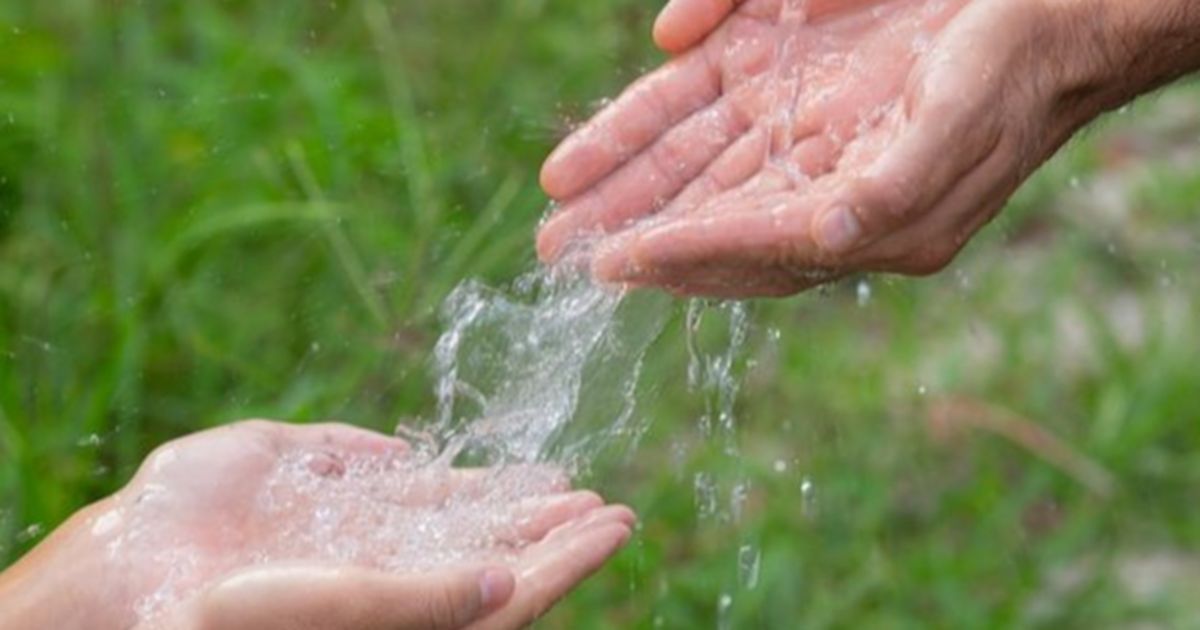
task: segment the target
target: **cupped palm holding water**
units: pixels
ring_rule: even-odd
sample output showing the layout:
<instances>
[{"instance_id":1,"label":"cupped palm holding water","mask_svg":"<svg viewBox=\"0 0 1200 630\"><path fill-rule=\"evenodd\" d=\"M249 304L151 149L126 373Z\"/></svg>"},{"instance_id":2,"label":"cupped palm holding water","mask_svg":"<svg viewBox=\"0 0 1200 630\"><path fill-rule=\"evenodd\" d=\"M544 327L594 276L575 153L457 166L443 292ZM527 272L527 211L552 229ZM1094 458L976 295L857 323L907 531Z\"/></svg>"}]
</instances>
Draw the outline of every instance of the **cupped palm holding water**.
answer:
<instances>
[{"instance_id":1,"label":"cupped palm holding water","mask_svg":"<svg viewBox=\"0 0 1200 630\"><path fill-rule=\"evenodd\" d=\"M124 489L80 513L0 579L0 599L6 612L0 627L28 628L201 628L514 628L526 625L597 568L627 541L634 516L626 507L608 506L593 492L571 492L564 474L550 467L524 466L490 469L456 469L417 457L402 440L339 424L302 426L252 421L200 433L159 447Z\"/></svg>"}]
</instances>

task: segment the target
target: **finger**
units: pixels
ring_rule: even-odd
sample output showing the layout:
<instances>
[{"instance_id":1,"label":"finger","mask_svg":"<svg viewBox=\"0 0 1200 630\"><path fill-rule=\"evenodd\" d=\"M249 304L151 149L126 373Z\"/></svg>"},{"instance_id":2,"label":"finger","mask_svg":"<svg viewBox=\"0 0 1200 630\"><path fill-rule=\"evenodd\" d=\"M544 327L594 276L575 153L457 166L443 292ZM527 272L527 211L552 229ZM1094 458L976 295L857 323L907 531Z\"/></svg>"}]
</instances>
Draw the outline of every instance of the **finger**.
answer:
<instances>
[{"instance_id":1,"label":"finger","mask_svg":"<svg viewBox=\"0 0 1200 630\"><path fill-rule=\"evenodd\" d=\"M715 101L721 94L721 75L702 51L694 51L670 62L634 83L612 104L564 141L547 159L541 171L541 184L548 195L555 199L569 199L584 191L648 145L679 122Z\"/></svg>"},{"instance_id":2,"label":"finger","mask_svg":"<svg viewBox=\"0 0 1200 630\"><path fill-rule=\"evenodd\" d=\"M694 269L785 268L795 259L815 259L816 248L809 233L810 215L817 202L786 192L760 197L748 208L738 208L742 200L733 196L726 207L705 208L701 213L680 216L649 228L629 230L602 244L592 259L592 274L601 281L668 286L671 277L688 277Z\"/></svg>"},{"instance_id":3,"label":"finger","mask_svg":"<svg viewBox=\"0 0 1200 630\"><path fill-rule=\"evenodd\" d=\"M608 232L653 212L672 198L749 129L751 122L733 98L725 98L695 114L668 131L644 151L627 162L592 189L563 206L539 231L538 240L539 255L543 260L552 261L558 258L568 242L579 233L594 231Z\"/></svg>"},{"instance_id":4,"label":"finger","mask_svg":"<svg viewBox=\"0 0 1200 630\"><path fill-rule=\"evenodd\" d=\"M529 549L520 562L516 590L509 604L485 619L470 626L471 630L497 630L523 627L533 622L573 588L596 571L627 542L631 534L632 514L626 507L625 511L604 509L595 511L583 520L557 529L545 541Z\"/></svg>"},{"instance_id":5,"label":"finger","mask_svg":"<svg viewBox=\"0 0 1200 630\"><path fill-rule=\"evenodd\" d=\"M506 544L519 545L541 540L551 531L563 524L582 517L595 510L604 506L604 500L592 491L579 491L560 495L527 499L513 508L510 522L506 523L496 535L499 541Z\"/></svg>"},{"instance_id":6,"label":"finger","mask_svg":"<svg viewBox=\"0 0 1200 630\"><path fill-rule=\"evenodd\" d=\"M663 214L674 214L687 213L707 203L727 191L743 184L760 171L764 164L769 148L769 137L766 131L758 126L743 135L730 146L664 208Z\"/></svg>"},{"instance_id":7,"label":"finger","mask_svg":"<svg viewBox=\"0 0 1200 630\"><path fill-rule=\"evenodd\" d=\"M515 588L515 576L507 568L457 569L418 575L395 575L358 569L299 566L278 566L245 571L225 580L201 596L192 607L199 622L196 627L229 630L316 628L339 630L460 629L499 608L511 599Z\"/></svg>"},{"instance_id":8,"label":"finger","mask_svg":"<svg viewBox=\"0 0 1200 630\"><path fill-rule=\"evenodd\" d=\"M559 526L547 534L540 544L547 545L557 544L569 538L578 532L591 527L612 524L621 524L631 528L636 523L636 515L628 506L615 504L605 506L589 511L582 516Z\"/></svg>"},{"instance_id":9,"label":"finger","mask_svg":"<svg viewBox=\"0 0 1200 630\"><path fill-rule=\"evenodd\" d=\"M658 16L653 27L653 37L656 45L664 51L673 54L680 54L698 43L706 37L745 0L671 0Z\"/></svg>"}]
</instances>

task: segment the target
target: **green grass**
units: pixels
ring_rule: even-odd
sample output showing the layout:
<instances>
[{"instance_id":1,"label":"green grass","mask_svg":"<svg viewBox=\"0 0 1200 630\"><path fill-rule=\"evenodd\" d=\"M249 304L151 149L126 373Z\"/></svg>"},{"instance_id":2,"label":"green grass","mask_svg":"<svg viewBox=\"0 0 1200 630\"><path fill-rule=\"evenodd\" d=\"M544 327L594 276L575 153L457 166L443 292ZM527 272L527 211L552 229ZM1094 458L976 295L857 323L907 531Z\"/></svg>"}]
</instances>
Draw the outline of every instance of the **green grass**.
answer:
<instances>
[{"instance_id":1,"label":"green grass","mask_svg":"<svg viewBox=\"0 0 1200 630\"><path fill-rule=\"evenodd\" d=\"M74 510L118 487L152 446L175 436L243 417L345 420L382 429L433 409L427 357L437 334L436 306L457 281L473 275L500 283L532 265L531 235L546 203L535 186L538 163L567 125L655 59L645 35L654 6L628 0L588 3L563 0L276 3L258 2L122 3L77 1L0 4L0 566L10 563L52 527ZM696 426L705 401L682 384L686 356L678 318L658 342L643 380L649 431L635 451L608 453L588 481L640 510L642 529L628 551L545 621L552 628L715 626L721 593L733 596L728 618L734 627L1128 627L1138 621L1195 628L1200 584L1200 396L1195 348L1200 347L1200 212L1200 114L1193 86L1156 97L1088 134L1032 181L1004 215L943 276L920 281L872 277L871 303L857 306L854 283L787 301L758 304L738 412L741 458L730 458ZM1008 436L1007 428L1044 427L1112 477L1107 494ZM751 487L740 523L698 518L692 490L696 473L710 474L725 491L741 480ZM739 587L738 552L744 544L762 552L761 576L754 589Z\"/></svg>"}]
</instances>

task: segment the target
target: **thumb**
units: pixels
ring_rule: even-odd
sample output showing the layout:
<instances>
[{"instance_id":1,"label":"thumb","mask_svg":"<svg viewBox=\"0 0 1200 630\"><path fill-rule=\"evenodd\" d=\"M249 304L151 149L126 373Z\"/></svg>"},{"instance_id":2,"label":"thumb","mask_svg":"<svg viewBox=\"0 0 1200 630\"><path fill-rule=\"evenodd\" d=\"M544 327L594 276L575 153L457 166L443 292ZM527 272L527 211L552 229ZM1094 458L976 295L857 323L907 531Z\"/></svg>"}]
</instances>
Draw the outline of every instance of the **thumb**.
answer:
<instances>
[{"instance_id":1,"label":"thumb","mask_svg":"<svg viewBox=\"0 0 1200 630\"><path fill-rule=\"evenodd\" d=\"M197 623L185 625L205 630L264 630L302 628L373 630L455 630L484 617L509 600L515 587L515 578L507 568L456 569L420 574L395 575L365 569L294 566L281 566L250 570L226 579L201 597L194 605Z\"/></svg>"}]
</instances>

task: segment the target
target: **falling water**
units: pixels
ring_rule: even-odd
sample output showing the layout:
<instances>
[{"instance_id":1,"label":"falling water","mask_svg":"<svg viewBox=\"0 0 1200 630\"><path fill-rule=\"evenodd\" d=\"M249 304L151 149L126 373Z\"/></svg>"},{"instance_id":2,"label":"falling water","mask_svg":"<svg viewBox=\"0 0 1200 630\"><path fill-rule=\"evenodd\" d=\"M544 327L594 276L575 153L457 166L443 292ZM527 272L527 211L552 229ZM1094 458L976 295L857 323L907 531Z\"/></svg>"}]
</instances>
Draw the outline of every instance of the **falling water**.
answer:
<instances>
[{"instance_id":1,"label":"falling water","mask_svg":"<svg viewBox=\"0 0 1200 630\"><path fill-rule=\"evenodd\" d=\"M517 281L509 292L492 289L472 280L463 284L448 297L443 310L445 330L434 351L438 406L436 419L426 445L447 463L466 455L470 461L497 464L553 461L571 467L582 465L609 438L638 434L632 422L636 404L636 388L645 352L662 330L670 313L665 298L646 296L627 297L572 274L542 270L533 271ZM605 415L590 432L568 432L569 425L581 412Z\"/></svg>"},{"instance_id":2,"label":"falling water","mask_svg":"<svg viewBox=\"0 0 1200 630\"><path fill-rule=\"evenodd\" d=\"M426 570L458 563L502 560L520 552L523 542L514 534L530 516L529 504L559 493L563 476L582 472L598 453L613 445L631 450L647 426L637 415L637 387L645 355L673 313L669 297L649 294L626 295L567 272L538 269L520 278L506 291L473 280L462 283L443 303L443 331L430 361L436 378L436 414L425 422L404 424L397 431L414 447L406 456L350 456L338 462L336 475L313 463L325 454L301 450L285 453L262 487L255 515L275 530L266 543L215 559L192 548L187 533L163 528L164 514L171 511L172 496L148 494L122 513L109 516L126 522L117 538L102 537L112 561L157 566L159 578L149 596L136 603L140 619L154 618L211 581L238 568L285 560L348 564L398 572ZM703 381L730 391L729 359L714 358L697 369ZM712 413L723 436L732 429L732 400L723 395L713 399Z\"/></svg>"},{"instance_id":3,"label":"falling water","mask_svg":"<svg viewBox=\"0 0 1200 630\"><path fill-rule=\"evenodd\" d=\"M742 383L742 375L748 367L747 347L751 329L750 306L740 302L711 303L694 299L689 305L686 317L686 340L689 358L688 383L692 393L703 401L703 410L697 421L698 432L715 450L715 461L693 474L696 512L700 522L712 527L728 529L736 542L726 586L719 594L715 603L717 628L732 628L739 591L756 589L759 583L763 553L758 541L742 531L752 487L738 438L737 423L737 403Z\"/></svg>"}]
</instances>

